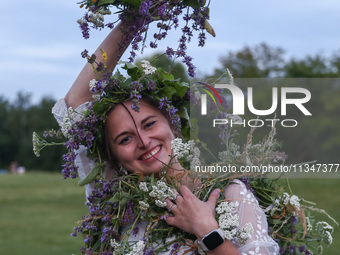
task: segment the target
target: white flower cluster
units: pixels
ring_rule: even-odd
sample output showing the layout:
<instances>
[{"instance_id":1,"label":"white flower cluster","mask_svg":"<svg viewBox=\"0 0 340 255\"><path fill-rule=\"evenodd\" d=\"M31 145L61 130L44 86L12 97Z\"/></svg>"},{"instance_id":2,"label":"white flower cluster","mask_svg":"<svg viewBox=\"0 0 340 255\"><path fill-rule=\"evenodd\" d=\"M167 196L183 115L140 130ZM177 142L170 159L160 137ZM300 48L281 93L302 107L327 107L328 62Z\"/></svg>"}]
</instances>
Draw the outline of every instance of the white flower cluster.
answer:
<instances>
[{"instance_id":1,"label":"white flower cluster","mask_svg":"<svg viewBox=\"0 0 340 255\"><path fill-rule=\"evenodd\" d=\"M236 242L240 244L244 244L251 236L253 232L253 226L249 223L245 224L244 228L238 229L239 225L239 217L237 213L237 208L239 204L238 202L229 202L225 201L225 202L220 203L216 209L216 213L219 214L218 221L220 226L224 231L224 237L229 240L235 243Z\"/></svg>"},{"instance_id":2,"label":"white flower cluster","mask_svg":"<svg viewBox=\"0 0 340 255\"><path fill-rule=\"evenodd\" d=\"M228 119L232 120L233 124L240 123L244 122L243 121L241 117L238 115L228 114L227 113L226 118L230 118Z\"/></svg>"},{"instance_id":3,"label":"white flower cluster","mask_svg":"<svg viewBox=\"0 0 340 255\"><path fill-rule=\"evenodd\" d=\"M38 134L35 132L33 132L32 139L33 146L33 150L34 154L38 157L40 156L40 152L42 148L46 145L46 141L45 143L44 140L40 138Z\"/></svg>"},{"instance_id":4,"label":"white flower cluster","mask_svg":"<svg viewBox=\"0 0 340 255\"><path fill-rule=\"evenodd\" d=\"M147 183L144 182L140 182L139 185L139 189L144 192L148 192L149 190L147 186Z\"/></svg>"},{"instance_id":5,"label":"white flower cluster","mask_svg":"<svg viewBox=\"0 0 340 255\"><path fill-rule=\"evenodd\" d=\"M284 205L288 205L289 204L293 206L298 210L300 210L300 205L301 207L300 203L301 199L299 199L299 197L295 195L290 196L289 194L285 192L283 195L282 200Z\"/></svg>"},{"instance_id":6,"label":"white flower cluster","mask_svg":"<svg viewBox=\"0 0 340 255\"><path fill-rule=\"evenodd\" d=\"M151 66L150 62L146 60L142 60L141 63L142 63L141 66L143 67L143 71L145 74L146 75L152 74L158 69L156 68L152 66Z\"/></svg>"},{"instance_id":7,"label":"white flower cluster","mask_svg":"<svg viewBox=\"0 0 340 255\"><path fill-rule=\"evenodd\" d=\"M200 165L200 152L199 148L196 147L195 144L194 140L189 140L188 143L183 143L181 138L175 138L175 139L171 141L171 146L173 153L178 159L185 158L190 162L190 167L191 169L195 169L195 167Z\"/></svg>"},{"instance_id":8,"label":"white flower cluster","mask_svg":"<svg viewBox=\"0 0 340 255\"><path fill-rule=\"evenodd\" d=\"M175 193L171 188L166 185L166 183L160 180L158 180L156 184L152 186L152 191L149 193L150 197L157 198L156 203L158 206L162 207L166 207L164 206L160 206L161 205L165 205L162 203L159 202L165 202L163 201L168 198L170 199L174 199L176 194ZM157 201L158 199L159 201L158 203ZM165 204L166 205L166 202Z\"/></svg>"},{"instance_id":9,"label":"white flower cluster","mask_svg":"<svg viewBox=\"0 0 340 255\"><path fill-rule=\"evenodd\" d=\"M183 158L189 155L190 151L194 146L194 142L195 141L191 140L187 143L183 143L181 138L175 138L175 139L171 141L171 147L174 155L179 159Z\"/></svg>"},{"instance_id":10,"label":"white flower cluster","mask_svg":"<svg viewBox=\"0 0 340 255\"><path fill-rule=\"evenodd\" d=\"M323 242L327 244L327 245L331 245L333 240L332 234L334 230L334 228L326 222L324 221L318 221L315 226L317 231L323 236Z\"/></svg>"},{"instance_id":11,"label":"white flower cluster","mask_svg":"<svg viewBox=\"0 0 340 255\"><path fill-rule=\"evenodd\" d=\"M167 198L172 199L174 199L176 194L175 193L171 188L167 186L165 182L158 180L156 184L152 186L152 190L149 194L150 197L155 198L155 204L159 207L166 207L166 202L163 201L167 199ZM143 201L139 201L139 208L143 210L147 210L150 206L147 202ZM146 183L144 182L140 182L139 187L140 190L144 192L149 192L149 188L148 188Z\"/></svg>"},{"instance_id":12,"label":"white flower cluster","mask_svg":"<svg viewBox=\"0 0 340 255\"><path fill-rule=\"evenodd\" d=\"M240 146L232 142L231 142L229 147L227 151L225 151L219 152L219 159L223 162L227 162L231 159L235 159L239 156L241 155L240 150Z\"/></svg>"},{"instance_id":13,"label":"white flower cluster","mask_svg":"<svg viewBox=\"0 0 340 255\"><path fill-rule=\"evenodd\" d=\"M144 254L145 242L141 240L139 241L132 246L132 251L126 254L127 255L142 255Z\"/></svg>"},{"instance_id":14,"label":"white flower cluster","mask_svg":"<svg viewBox=\"0 0 340 255\"><path fill-rule=\"evenodd\" d=\"M310 221L310 218L308 217L306 217L306 221L307 231L312 231L313 229L313 227Z\"/></svg>"},{"instance_id":15,"label":"white flower cluster","mask_svg":"<svg viewBox=\"0 0 340 255\"><path fill-rule=\"evenodd\" d=\"M146 211L149 207L150 206L147 202L141 201L139 201L139 207L141 210L145 210Z\"/></svg>"},{"instance_id":16,"label":"white flower cluster","mask_svg":"<svg viewBox=\"0 0 340 255\"><path fill-rule=\"evenodd\" d=\"M92 79L89 83L89 88L92 93L94 93L92 96L93 99L100 99L101 90L98 90L100 91L96 93L92 92L96 90L92 90L95 89L97 85L97 81L96 79ZM102 88L104 89L107 85L107 83L106 82L102 82L101 85Z\"/></svg>"},{"instance_id":17,"label":"white flower cluster","mask_svg":"<svg viewBox=\"0 0 340 255\"><path fill-rule=\"evenodd\" d=\"M61 130L64 136L69 139L72 138L72 134L71 136L68 131L72 127L73 121L77 114L75 110L71 107L69 107L68 110L68 114L67 114L64 116L63 121L61 125Z\"/></svg>"},{"instance_id":18,"label":"white flower cluster","mask_svg":"<svg viewBox=\"0 0 340 255\"><path fill-rule=\"evenodd\" d=\"M238 235L238 243L242 244L246 243L246 242L250 237L251 239L251 236L254 231L253 227L251 223L246 223L244 227L243 228L239 230Z\"/></svg>"},{"instance_id":19,"label":"white flower cluster","mask_svg":"<svg viewBox=\"0 0 340 255\"><path fill-rule=\"evenodd\" d=\"M92 89L96 87L96 83L97 83L96 79L92 79L89 83L90 91L92 91Z\"/></svg>"},{"instance_id":20,"label":"white flower cluster","mask_svg":"<svg viewBox=\"0 0 340 255\"><path fill-rule=\"evenodd\" d=\"M116 241L115 239L111 239L110 242L110 244L114 249L113 255L119 255L118 253L119 247L120 249L121 244Z\"/></svg>"}]
</instances>

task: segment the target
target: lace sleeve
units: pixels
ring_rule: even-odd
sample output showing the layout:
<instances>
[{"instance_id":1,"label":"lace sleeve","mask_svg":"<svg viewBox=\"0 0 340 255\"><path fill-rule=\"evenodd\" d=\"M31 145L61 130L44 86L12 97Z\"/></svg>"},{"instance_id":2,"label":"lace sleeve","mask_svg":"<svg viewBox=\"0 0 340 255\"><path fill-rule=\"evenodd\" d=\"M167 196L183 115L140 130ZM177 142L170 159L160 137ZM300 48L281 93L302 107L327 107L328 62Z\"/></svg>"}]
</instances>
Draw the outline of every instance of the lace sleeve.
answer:
<instances>
[{"instance_id":1,"label":"lace sleeve","mask_svg":"<svg viewBox=\"0 0 340 255\"><path fill-rule=\"evenodd\" d=\"M268 234L268 225L265 214L258 204L258 202L252 192L247 189L244 183L239 180L234 180L235 183L231 184L226 188L225 193L227 201L239 201L237 211L239 216L239 220L240 228L244 227L245 223L251 223L254 229L253 233L246 243L242 245L236 245L239 251L243 255L271 255L278 254L279 250L279 246Z\"/></svg>"},{"instance_id":2,"label":"lace sleeve","mask_svg":"<svg viewBox=\"0 0 340 255\"><path fill-rule=\"evenodd\" d=\"M89 159L86 155L87 149L84 145L80 145L78 150L75 151L77 155L75 161L75 163L78 168L78 174L80 178L80 179L84 179L89 173L93 168L95 163L94 161ZM60 99L54 106L52 109L52 113L60 126L62 126L62 125L64 118L68 113L68 109L66 103L64 99ZM77 107L76 112L82 112L87 109L89 102L87 102ZM85 185L86 195L87 198L90 194L93 187L93 183L92 183Z\"/></svg>"}]
</instances>

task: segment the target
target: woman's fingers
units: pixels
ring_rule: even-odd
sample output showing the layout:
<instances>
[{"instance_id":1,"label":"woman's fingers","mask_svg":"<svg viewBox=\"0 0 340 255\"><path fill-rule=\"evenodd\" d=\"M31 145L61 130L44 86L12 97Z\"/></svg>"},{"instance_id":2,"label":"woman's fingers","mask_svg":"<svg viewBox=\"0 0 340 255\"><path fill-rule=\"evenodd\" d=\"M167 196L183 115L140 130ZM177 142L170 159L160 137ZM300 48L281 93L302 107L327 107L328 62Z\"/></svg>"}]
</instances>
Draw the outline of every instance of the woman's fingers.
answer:
<instances>
[{"instance_id":1,"label":"woman's fingers","mask_svg":"<svg viewBox=\"0 0 340 255\"><path fill-rule=\"evenodd\" d=\"M173 213L174 214L176 209L177 209L176 203L175 203L171 200L170 199L166 199L165 202L167 203L166 207L169 213Z\"/></svg>"},{"instance_id":2,"label":"woman's fingers","mask_svg":"<svg viewBox=\"0 0 340 255\"><path fill-rule=\"evenodd\" d=\"M216 206L216 204L220 195L221 191L220 189L217 189L213 190L209 196L208 201L206 202L210 207L215 208Z\"/></svg>"},{"instance_id":3,"label":"woman's fingers","mask_svg":"<svg viewBox=\"0 0 340 255\"><path fill-rule=\"evenodd\" d=\"M179 193L176 191L174 191L176 195L172 200L168 199L164 200L167 204L166 208L169 212L171 216L166 218L166 222L170 225L176 226L185 231L197 235L200 233L208 233L212 227L218 227L218 223L216 222L214 214L215 206L220 194L220 190L218 188L211 193L207 202L203 202L190 191L188 187L182 185L179 189Z\"/></svg>"}]
</instances>

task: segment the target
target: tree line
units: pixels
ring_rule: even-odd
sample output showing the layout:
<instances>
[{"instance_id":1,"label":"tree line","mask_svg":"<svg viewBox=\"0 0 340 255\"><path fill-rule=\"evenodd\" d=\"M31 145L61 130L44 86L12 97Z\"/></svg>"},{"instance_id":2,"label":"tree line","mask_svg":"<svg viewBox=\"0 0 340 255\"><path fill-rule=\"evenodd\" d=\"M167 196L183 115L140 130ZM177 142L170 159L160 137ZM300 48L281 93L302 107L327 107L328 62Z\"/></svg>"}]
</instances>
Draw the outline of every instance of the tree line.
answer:
<instances>
[{"instance_id":1,"label":"tree line","mask_svg":"<svg viewBox=\"0 0 340 255\"><path fill-rule=\"evenodd\" d=\"M30 94L18 93L17 99L11 102L0 95L0 168L7 169L11 162L15 161L29 170L59 171L63 163L62 156L64 149L60 146L53 147L43 150L39 158L35 157L32 150L32 131L42 134L46 130L60 128L51 113L52 108L56 101L52 98L45 97L37 104L32 105ZM312 100L308 107L313 114L313 118L303 118L298 127L291 129L283 128L279 129L277 139L283 143L283 150L287 151L291 162L302 162L316 159L324 163L336 163L340 148L340 84L332 81L326 85L322 82L312 82L306 87L312 94ZM285 51L279 47L273 47L263 43L252 47L246 46L237 51L230 51L220 57L220 66L214 70L213 74L207 75L202 80L215 79L223 74L228 68L235 78L264 78L271 77L294 78L335 78L340 77L340 51L329 57L319 54L307 56L299 59L292 58L287 60ZM254 93L257 109L267 109L266 102L271 101L271 90L264 89L261 93ZM189 80L182 65L176 64L174 72L184 80ZM162 56L155 65L167 68L172 63ZM299 112L290 111L291 117L298 116Z\"/></svg>"}]
</instances>

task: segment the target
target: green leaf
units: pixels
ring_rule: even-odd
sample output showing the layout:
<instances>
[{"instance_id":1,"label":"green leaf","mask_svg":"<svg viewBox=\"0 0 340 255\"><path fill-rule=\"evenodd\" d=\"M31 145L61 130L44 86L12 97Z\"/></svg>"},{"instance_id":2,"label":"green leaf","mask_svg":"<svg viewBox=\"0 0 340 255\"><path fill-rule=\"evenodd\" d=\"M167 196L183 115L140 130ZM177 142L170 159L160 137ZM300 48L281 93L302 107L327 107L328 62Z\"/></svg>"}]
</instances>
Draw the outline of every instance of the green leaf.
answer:
<instances>
[{"instance_id":1,"label":"green leaf","mask_svg":"<svg viewBox=\"0 0 340 255\"><path fill-rule=\"evenodd\" d=\"M124 207L129 199L130 201L131 199L131 195L128 193L123 191L121 194L121 197L119 203L121 207Z\"/></svg>"},{"instance_id":2,"label":"green leaf","mask_svg":"<svg viewBox=\"0 0 340 255\"><path fill-rule=\"evenodd\" d=\"M159 74L159 79L165 81L170 81L174 80L174 76L171 74L167 72L165 72L163 68L158 68L156 72L157 73Z\"/></svg>"},{"instance_id":3,"label":"green leaf","mask_svg":"<svg viewBox=\"0 0 340 255\"><path fill-rule=\"evenodd\" d=\"M97 2L97 6L101 6L105 5L112 4L117 1L115 0L100 0Z\"/></svg>"},{"instance_id":4,"label":"green leaf","mask_svg":"<svg viewBox=\"0 0 340 255\"><path fill-rule=\"evenodd\" d=\"M96 251L100 248L101 244L101 240L99 239L98 239L95 244L94 244L92 249L95 251Z\"/></svg>"},{"instance_id":5,"label":"green leaf","mask_svg":"<svg viewBox=\"0 0 340 255\"><path fill-rule=\"evenodd\" d=\"M168 86L170 87L164 87L161 91L160 89L160 93L163 97L167 97L168 100L170 100L175 93L176 95L176 91L177 92L175 88Z\"/></svg>"},{"instance_id":6,"label":"green leaf","mask_svg":"<svg viewBox=\"0 0 340 255\"><path fill-rule=\"evenodd\" d=\"M164 72L163 76L163 80L170 80L168 81L174 80L174 76L172 74L165 72Z\"/></svg>"},{"instance_id":7,"label":"green leaf","mask_svg":"<svg viewBox=\"0 0 340 255\"><path fill-rule=\"evenodd\" d=\"M119 70L118 69L112 77L117 80L122 81L126 80L125 79L125 77L121 74Z\"/></svg>"},{"instance_id":8,"label":"green leaf","mask_svg":"<svg viewBox=\"0 0 340 255\"><path fill-rule=\"evenodd\" d=\"M141 0L126 0L123 2L128 3L135 7L139 7L141 3Z\"/></svg>"},{"instance_id":9,"label":"green leaf","mask_svg":"<svg viewBox=\"0 0 340 255\"><path fill-rule=\"evenodd\" d=\"M126 70L135 68L137 67L129 62L124 61L120 61L116 64L126 64L121 68Z\"/></svg>"},{"instance_id":10,"label":"green leaf","mask_svg":"<svg viewBox=\"0 0 340 255\"><path fill-rule=\"evenodd\" d=\"M83 186L87 184L92 182L97 177L100 172L105 170L106 162L102 163L97 163L88 175L83 179L78 182L79 187L80 186Z\"/></svg>"},{"instance_id":11,"label":"green leaf","mask_svg":"<svg viewBox=\"0 0 340 255\"><path fill-rule=\"evenodd\" d=\"M116 193L109 201L109 202L116 203L120 201L120 197L119 193Z\"/></svg>"},{"instance_id":12,"label":"green leaf","mask_svg":"<svg viewBox=\"0 0 340 255\"><path fill-rule=\"evenodd\" d=\"M177 91L177 95L182 98L186 93L188 89L188 87L182 86L184 84L177 84L179 83L175 84L174 86Z\"/></svg>"},{"instance_id":13,"label":"green leaf","mask_svg":"<svg viewBox=\"0 0 340 255\"><path fill-rule=\"evenodd\" d=\"M183 107L179 113L180 117L185 119L189 121L190 121L190 117L188 111L186 107ZM190 126L190 123L189 124Z\"/></svg>"},{"instance_id":14,"label":"green leaf","mask_svg":"<svg viewBox=\"0 0 340 255\"><path fill-rule=\"evenodd\" d=\"M191 7L200 7L201 5L199 0L183 0L183 4Z\"/></svg>"}]
</instances>

